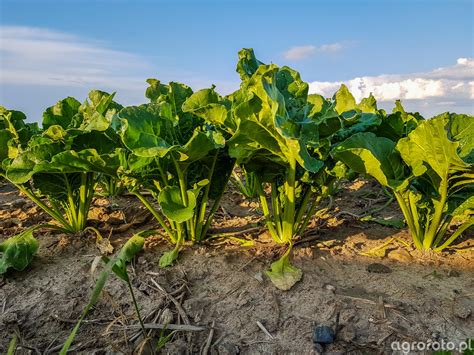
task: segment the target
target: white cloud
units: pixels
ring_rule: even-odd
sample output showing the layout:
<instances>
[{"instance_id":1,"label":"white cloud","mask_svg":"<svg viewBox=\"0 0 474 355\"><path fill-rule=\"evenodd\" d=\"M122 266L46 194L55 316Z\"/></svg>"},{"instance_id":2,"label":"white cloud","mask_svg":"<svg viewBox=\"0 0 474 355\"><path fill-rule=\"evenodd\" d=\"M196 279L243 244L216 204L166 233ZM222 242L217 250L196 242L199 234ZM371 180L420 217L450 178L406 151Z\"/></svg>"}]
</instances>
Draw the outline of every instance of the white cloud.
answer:
<instances>
[{"instance_id":1,"label":"white cloud","mask_svg":"<svg viewBox=\"0 0 474 355\"><path fill-rule=\"evenodd\" d=\"M23 84L32 85L99 87L111 87L119 89L130 89L144 86L143 79L136 75L139 71L150 66L139 57L129 53L106 48L100 42L82 39L76 36L46 29L20 26L0 26L0 53L2 58L1 65L0 81L2 85L8 84L19 85Z\"/></svg>"},{"instance_id":2,"label":"white cloud","mask_svg":"<svg viewBox=\"0 0 474 355\"><path fill-rule=\"evenodd\" d=\"M331 44L324 44L320 46L309 45L297 46L292 47L283 53L283 57L288 60L300 60L308 58L318 53L333 53L338 52L342 50L346 47L346 43L333 43Z\"/></svg>"},{"instance_id":3,"label":"white cloud","mask_svg":"<svg viewBox=\"0 0 474 355\"><path fill-rule=\"evenodd\" d=\"M117 100L124 104L136 104L144 101L145 79L155 74L156 68L144 58L125 51L112 49L102 42L48 29L22 26L0 26L0 105L25 111L32 120L40 120L42 110L62 97L70 95L79 99L84 98L90 89L101 89L107 91L117 91ZM450 66L435 69L429 72L404 75L392 75L364 76L345 81L357 100L367 96L372 92L383 105L399 98L406 100L422 113L435 109L440 113L442 109L474 113L474 58L459 58L456 63ZM342 42L317 46L313 45L293 47L283 54L287 60L300 60L314 55L336 53L350 46L352 42ZM182 81L197 89L211 85L212 81L196 73L177 68L164 67L160 65L161 79ZM317 92L329 97L338 89L342 81L332 82L316 82L310 83L310 92ZM220 81L218 88L224 93L229 93L238 87L238 82Z\"/></svg>"},{"instance_id":4,"label":"white cloud","mask_svg":"<svg viewBox=\"0 0 474 355\"><path fill-rule=\"evenodd\" d=\"M319 52L327 53L331 53L341 51L344 47L345 46L341 43L334 43L332 44L327 44L321 45L318 49Z\"/></svg>"},{"instance_id":5,"label":"white cloud","mask_svg":"<svg viewBox=\"0 0 474 355\"><path fill-rule=\"evenodd\" d=\"M146 78L152 77L158 72L157 67L159 63L152 63L140 56L124 51L112 49L103 42L53 30L43 28L20 26L0 26L0 105L25 112L30 121L40 121L44 108L52 105L60 99L67 96L73 96L82 101L93 88L110 92L117 91L116 100L125 105L132 105L145 102ZM212 86L213 82L201 74L160 64L160 80L166 81L173 80L186 83L196 89ZM224 92L230 92L238 88L238 82L221 81L219 87Z\"/></svg>"},{"instance_id":6,"label":"white cloud","mask_svg":"<svg viewBox=\"0 0 474 355\"><path fill-rule=\"evenodd\" d=\"M431 105L444 106L452 111L452 106L457 106L470 113L474 112L474 68L474 58L459 58L456 63L450 66L435 69L429 72L397 75L364 76L345 81L327 82L321 82L317 81L310 83L310 92L320 94L330 98L342 83L346 84L357 101L372 93L378 101L392 103L397 99L407 100L412 107L421 108L426 112Z\"/></svg>"},{"instance_id":7,"label":"white cloud","mask_svg":"<svg viewBox=\"0 0 474 355\"><path fill-rule=\"evenodd\" d=\"M312 56L316 51L316 47L312 45L306 45L304 46L298 46L292 47L283 54L284 58L290 60L299 60Z\"/></svg>"}]
</instances>

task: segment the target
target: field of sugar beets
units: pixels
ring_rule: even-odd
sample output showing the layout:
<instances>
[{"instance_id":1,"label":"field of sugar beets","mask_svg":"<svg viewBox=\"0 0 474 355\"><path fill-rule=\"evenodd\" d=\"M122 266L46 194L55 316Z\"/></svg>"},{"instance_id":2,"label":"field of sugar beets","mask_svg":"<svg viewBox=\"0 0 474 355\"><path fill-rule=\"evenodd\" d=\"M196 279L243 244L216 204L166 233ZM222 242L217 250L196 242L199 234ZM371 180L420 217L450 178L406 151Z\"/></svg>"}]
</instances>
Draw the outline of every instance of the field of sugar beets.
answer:
<instances>
[{"instance_id":1,"label":"field of sugar beets","mask_svg":"<svg viewBox=\"0 0 474 355\"><path fill-rule=\"evenodd\" d=\"M227 354L250 353L322 353L335 350L357 354L393 352L394 342L463 342L474 336L474 116L446 112L430 118L406 111L398 100L391 113L378 108L373 95L357 102L344 85L330 98L308 93L308 85L294 69L261 63L250 48L238 52L237 71L242 81L239 90L223 97L212 87L194 92L185 84L148 79L145 95L149 102L127 108L114 101L114 94L93 90L83 104L70 96L45 109L41 125L27 122L24 113L0 106L0 354L73 353L142 354L175 353Z\"/></svg>"}]
</instances>

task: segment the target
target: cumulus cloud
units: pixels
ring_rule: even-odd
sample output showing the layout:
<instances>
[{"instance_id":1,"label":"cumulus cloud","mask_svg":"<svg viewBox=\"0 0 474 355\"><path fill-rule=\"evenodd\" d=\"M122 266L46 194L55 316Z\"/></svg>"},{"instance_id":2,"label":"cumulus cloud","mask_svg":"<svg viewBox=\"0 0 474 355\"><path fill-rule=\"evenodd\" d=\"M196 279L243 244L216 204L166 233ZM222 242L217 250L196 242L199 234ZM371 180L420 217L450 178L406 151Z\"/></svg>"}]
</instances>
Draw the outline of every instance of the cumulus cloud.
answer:
<instances>
[{"instance_id":1,"label":"cumulus cloud","mask_svg":"<svg viewBox=\"0 0 474 355\"><path fill-rule=\"evenodd\" d=\"M379 102L392 102L397 99L407 100L412 107L416 107L421 111L427 111L431 104L439 106L444 106L448 110L455 106L461 107L466 112L473 113L474 107L474 58L459 58L456 63L450 66L438 68L428 72L399 75L386 75L357 77L348 81L321 82L317 81L310 83L310 92L322 94L327 97L332 96L342 83L346 84L354 96L358 100L368 96L372 93Z\"/></svg>"},{"instance_id":2,"label":"cumulus cloud","mask_svg":"<svg viewBox=\"0 0 474 355\"><path fill-rule=\"evenodd\" d=\"M338 52L342 50L346 47L346 43L333 43L331 44L324 44L320 46L309 45L297 46L292 47L283 53L283 57L288 60L300 60L308 58L318 53L333 53Z\"/></svg>"},{"instance_id":3,"label":"cumulus cloud","mask_svg":"<svg viewBox=\"0 0 474 355\"><path fill-rule=\"evenodd\" d=\"M0 84L21 84L36 85L65 86L110 87L130 89L139 85L143 88L143 80L137 78L136 73L144 68L148 67L147 63L139 57L126 52L109 49L99 42L90 40L85 40L73 35L41 28L18 26L0 26L0 52L2 59L1 63Z\"/></svg>"}]
</instances>

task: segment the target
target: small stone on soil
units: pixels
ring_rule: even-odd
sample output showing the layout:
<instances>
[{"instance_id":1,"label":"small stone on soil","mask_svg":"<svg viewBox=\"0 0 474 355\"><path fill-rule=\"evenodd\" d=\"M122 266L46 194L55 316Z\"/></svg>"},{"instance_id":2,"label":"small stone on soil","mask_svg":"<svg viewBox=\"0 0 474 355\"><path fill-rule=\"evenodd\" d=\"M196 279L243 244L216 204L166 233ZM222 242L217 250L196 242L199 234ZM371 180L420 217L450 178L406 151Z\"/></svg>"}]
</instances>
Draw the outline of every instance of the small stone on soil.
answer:
<instances>
[{"instance_id":1,"label":"small stone on soil","mask_svg":"<svg viewBox=\"0 0 474 355\"><path fill-rule=\"evenodd\" d=\"M261 283L264 281L262 272L257 272L254 276L255 279Z\"/></svg>"},{"instance_id":2,"label":"small stone on soil","mask_svg":"<svg viewBox=\"0 0 474 355\"><path fill-rule=\"evenodd\" d=\"M336 289L336 287L332 285L328 284L327 283L324 287L325 289L334 293Z\"/></svg>"},{"instance_id":3,"label":"small stone on soil","mask_svg":"<svg viewBox=\"0 0 474 355\"><path fill-rule=\"evenodd\" d=\"M367 266L367 271L371 273L390 273L393 271L389 267L383 264L377 263L373 263Z\"/></svg>"},{"instance_id":4,"label":"small stone on soil","mask_svg":"<svg viewBox=\"0 0 474 355\"><path fill-rule=\"evenodd\" d=\"M159 318L159 323L162 324L169 324L173 322L174 318L172 311L168 308L166 308L162 313Z\"/></svg>"},{"instance_id":5,"label":"small stone on soil","mask_svg":"<svg viewBox=\"0 0 474 355\"><path fill-rule=\"evenodd\" d=\"M413 258L409 252L407 250L403 249L395 249L397 250L390 251L388 255L388 258L404 263L408 263L412 261L414 259Z\"/></svg>"},{"instance_id":6,"label":"small stone on soil","mask_svg":"<svg viewBox=\"0 0 474 355\"><path fill-rule=\"evenodd\" d=\"M325 325L321 325L315 327L313 335L313 341L314 343L323 344L329 344L334 342L334 340L335 336L334 331L331 327Z\"/></svg>"}]
</instances>

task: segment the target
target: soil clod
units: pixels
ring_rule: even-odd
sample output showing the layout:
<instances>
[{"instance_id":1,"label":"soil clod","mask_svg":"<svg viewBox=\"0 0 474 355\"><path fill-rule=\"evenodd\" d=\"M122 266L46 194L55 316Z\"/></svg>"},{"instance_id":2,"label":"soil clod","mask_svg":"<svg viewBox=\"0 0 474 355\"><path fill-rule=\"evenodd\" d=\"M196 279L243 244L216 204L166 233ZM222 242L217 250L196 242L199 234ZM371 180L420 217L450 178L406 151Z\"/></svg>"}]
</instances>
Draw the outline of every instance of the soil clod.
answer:
<instances>
[{"instance_id":1,"label":"soil clod","mask_svg":"<svg viewBox=\"0 0 474 355\"><path fill-rule=\"evenodd\" d=\"M367 266L367 271L370 273L374 273L387 274L392 272L391 268L383 264L377 263L372 263Z\"/></svg>"}]
</instances>

